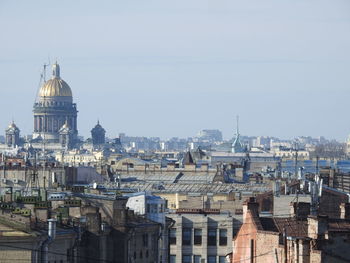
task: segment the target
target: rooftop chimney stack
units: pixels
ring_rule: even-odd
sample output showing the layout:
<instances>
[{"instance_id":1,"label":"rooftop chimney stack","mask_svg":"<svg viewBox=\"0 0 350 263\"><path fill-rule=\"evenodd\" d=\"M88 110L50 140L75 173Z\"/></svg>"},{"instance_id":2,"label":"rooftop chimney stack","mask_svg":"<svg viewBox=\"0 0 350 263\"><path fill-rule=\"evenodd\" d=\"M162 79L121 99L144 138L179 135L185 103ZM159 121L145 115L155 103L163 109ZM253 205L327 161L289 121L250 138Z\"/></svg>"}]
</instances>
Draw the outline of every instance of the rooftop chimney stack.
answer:
<instances>
[{"instance_id":1,"label":"rooftop chimney stack","mask_svg":"<svg viewBox=\"0 0 350 263\"><path fill-rule=\"evenodd\" d=\"M56 220L54 219L48 219L48 235L51 240L54 240L56 236Z\"/></svg>"},{"instance_id":2,"label":"rooftop chimney stack","mask_svg":"<svg viewBox=\"0 0 350 263\"><path fill-rule=\"evenodd\" d=\"M256 202L256 198L254 197L250 197L245 203L244 201L243 208L243 224L246 220L248 211L250 211L252 217L258 217L259 215L259 203Z\"/></svg>"},{"instance_id":3,"label":"rooftop chimney stack","mask_svg":"<svg viewBox=\"0 0 350 263\"><path fill-rule=\"evenodd\" d=\"M306 219L310 214L310 210L311 206L310 203L304 202L291 202L290 205L291 209L290 214L298 219Z\"/></svg>"},{"instance_id":4,"label":"rooftop chimney stack","mask_svg":"<svg viewBox=\"0 0 350 263\"><path fill-rule=\"evenodd\" d=\"M340 218L343 219L350 219L350 203L341 203L340 206Z\"/></svg>"}]
</instances>

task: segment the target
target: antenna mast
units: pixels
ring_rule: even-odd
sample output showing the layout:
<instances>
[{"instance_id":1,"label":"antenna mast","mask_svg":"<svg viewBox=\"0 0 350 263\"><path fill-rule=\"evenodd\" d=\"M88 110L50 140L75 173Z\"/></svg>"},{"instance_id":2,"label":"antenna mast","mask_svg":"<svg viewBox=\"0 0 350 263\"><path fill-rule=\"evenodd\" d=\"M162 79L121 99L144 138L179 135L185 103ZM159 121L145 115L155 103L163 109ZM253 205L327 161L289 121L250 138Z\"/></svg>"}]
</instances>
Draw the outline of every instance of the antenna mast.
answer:
<instances>
[{"instance_id":1,"label":"antenna mast","mask_svg":"<svg viewBox=\"0 0 350 263\"><path fill-rule=\"evenodd\" d=\"M46 67L50 64L44 64L43 67L43 77L45 83L46 81Z\"/></svg>"},{"instance_id":2,"label":"antenna mast","mask_svg":"<svg viewBox=\"0 0 350 263\"><path fill-rule=\"evenodd\" d=\"M44 63L46 64L43 65L43 69L40 75L40 77L39 81L36 95L35 100L36 101L38 97L42 84L46 82L46 69L49 64Z\"/></svg>"}]
</instances>

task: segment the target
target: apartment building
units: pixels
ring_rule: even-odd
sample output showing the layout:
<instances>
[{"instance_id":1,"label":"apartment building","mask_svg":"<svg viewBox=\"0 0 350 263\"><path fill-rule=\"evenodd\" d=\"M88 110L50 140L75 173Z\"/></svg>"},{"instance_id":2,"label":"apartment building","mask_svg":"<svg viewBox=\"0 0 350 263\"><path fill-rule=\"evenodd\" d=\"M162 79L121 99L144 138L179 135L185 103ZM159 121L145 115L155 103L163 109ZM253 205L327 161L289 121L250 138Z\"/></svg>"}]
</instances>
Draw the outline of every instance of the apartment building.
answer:
<instances>
[{"instance_id":1,"label":"apartment building","mask_svg":"<svg viewBox=\"0 0 350 263\"><path fill-rule=\"evenodd\" d=\"M232 246L231 244L233 228L233 217L228 213L224 214L220 214L219 210L213 209L204 210L200 209L178 209L175 213L166 215L167 217L173 220L173 224L169 231L170 255L169 263L224 263L228 254L232 253Z\"/></svg>"}]
</instances>

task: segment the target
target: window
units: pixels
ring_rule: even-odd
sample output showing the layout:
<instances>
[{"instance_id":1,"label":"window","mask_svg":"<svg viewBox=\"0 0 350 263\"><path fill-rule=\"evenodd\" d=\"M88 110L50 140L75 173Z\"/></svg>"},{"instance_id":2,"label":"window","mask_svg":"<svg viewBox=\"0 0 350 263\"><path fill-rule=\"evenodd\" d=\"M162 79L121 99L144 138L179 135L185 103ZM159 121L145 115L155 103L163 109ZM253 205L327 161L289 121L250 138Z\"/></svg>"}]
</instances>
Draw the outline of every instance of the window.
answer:
<instances>
[{"instance_id":1,"label":"window","mask_svg":"<svg viewBox=\"0 0 350 263\"><path fill-rule=\"evenodd\" d=\"M189 255L183 255L182 259L182 263L191 263L191 256Z\"/></svg>"},{"instance_id":2,"label":"window","mask_svg":"<svg viewBox=\"0 0 350 263\"><path fill-rule=\"evenodd\" d=\"M226 263L227 261L226 262L226 257L224 256L219 256L219 263Z\"/></svg>"},{"instance_id":3,"label":"window","mask_svg":"<svg viewBox=\"0 0 350 263\"><path fill-rule=\"evenodd\" d=\"M182 231L182 245L191 245L191 234L192 232L190 228L183 228Z\"/></svg>"},{"instance_id":4,"label":"window","mask_svg":"<svg viewBox=\"0 0 350 263\"><path fill-rule=\"evenodd\" d=\"M201 256L199 255L194 255L194 263L201 263Z\"/></svg>"},{"instance_id":5,"label":"window","mask_svg":"<svg viewBox=\"0 0 350 263\"><path fill-rule=\"evenodd\" d=\"M153 246L155 244L157 244L157 236L158 238L157 234L153 234L152 237L152 242Z\"/></svg>"},{"instance_id":6,"label":"window","mask_svg":"<svg viewBox=\"0 0 350 263\"><path fill-rule=\"evenodd\" d=\"M216 246L216 236L217 234L216 231L217 233L216 229L208 229L208 246Z\"/></svg>"},{"instance_id":7,"label":"window","mask_svg":"<svg viewBox=\"0 0 350 263\"><path fill-rule=\"evenodd\" d=\"M170 263L176 263L176 255L170 255Z\"/></svg>"},{"instance_id":8,"label":"window","mask_svg":"<svg viewBox=\"0 0 350 263\"><path fill-rule=\"evenodd\" d=\"M220 229L219 232L219 245L222 246L226 246L227 244L227 229Z\"/></svg>"},{"instance_id":9,"label":"window","mask_svg":"<svg viewBox=\"0 0 350 263\"><path fill-rule=\"evenodd\" d=\"M143 245L144 247L148 247L148 234L143 234Z\"/></svg>"},{"instance_id":10,"label":"window","mask_svg":"<svg viewBox=\"0 0 350 263\"><path fill-rule=\"evenodd\" d=\"M216 256L208 256L208 263L216 263Z\"/></svg>"},{"instance_id":11,"label":"window","mask_svg":"<svg viewBox=\"0 0 350 263\"><path fill-rule=\"evenodd\" d=\"M150 213L150 204L147 204L147 213Z\"/></svg>"},{"instance_id":12,"label":"window","mask_svg":"<svg viewBox=\"0 0 350 263\"><path fill-rule=\"evenodd\" d=\"M200 229L194 229L194 245L201 245L202 243L202 230Z\"/></svg>"},{"instance_id":13,"label":"window","mask_svg":"<svg viewBox=\"0 0 350 263\"><path fill-rule=\"evenodd\" d=\"M157 204L151 204L151 213L157 213Z\"/></svg>"},{"instance_id":14,"label":"window","mask_svg":"<svg viewBox=\"0 0 350 263\"><path fill-rule=\"evenodd\" d=\"M169 241L171 245L175 245L176 243L176 228L172 228L171 227L169 236Z\"/></svg>"}]
</instances>

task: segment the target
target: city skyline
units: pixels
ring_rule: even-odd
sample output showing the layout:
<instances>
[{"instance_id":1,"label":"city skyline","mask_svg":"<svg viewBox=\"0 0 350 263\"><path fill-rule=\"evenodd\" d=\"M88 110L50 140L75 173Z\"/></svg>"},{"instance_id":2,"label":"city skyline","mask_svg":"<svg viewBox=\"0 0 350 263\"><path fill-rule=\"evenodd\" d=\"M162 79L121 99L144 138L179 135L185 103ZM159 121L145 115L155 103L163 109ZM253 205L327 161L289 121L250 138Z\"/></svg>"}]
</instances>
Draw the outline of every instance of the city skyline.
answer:
<instances>
[{"instance_id":1,"label":"city skyline","mask_svg":"<svg viewBox=\"0 0 350 263\"><path fill-rule=\"evenodd\" d=\"M195 136L200 129L216 128L222 131L225 139L234 136L236 115L240 116L242 135L259 135L292 138L303 135L320 136L345 141L350 131L346 108L350 79L346 70L350 60L347 48L350 38L346 33L350 26L349 4L343 1L327 1L291 4L269 0L264 3L256 2L254 8L241 1L224 1L203 3L199 1L181 1L174 3L151 2L95 4L91 2L72 3L65 1L58 3L52 2L22 3L21 7L6 0L0 4L0 27L6 40L0 43L3 54L0 63L0 77L3 102L2 109L3 121L0 126L3 131L13 118L23 134L31 134L33 130L32 109L43 64L57 59L62 68L62 77L71 87L79 110L78 125L79 134L88 137L98 118L110 137L115 137L121 132L136 136L158 136L163 138ZM59 13L59 18L52 19L53 11Z\"/></svg>"}]
</instances>

